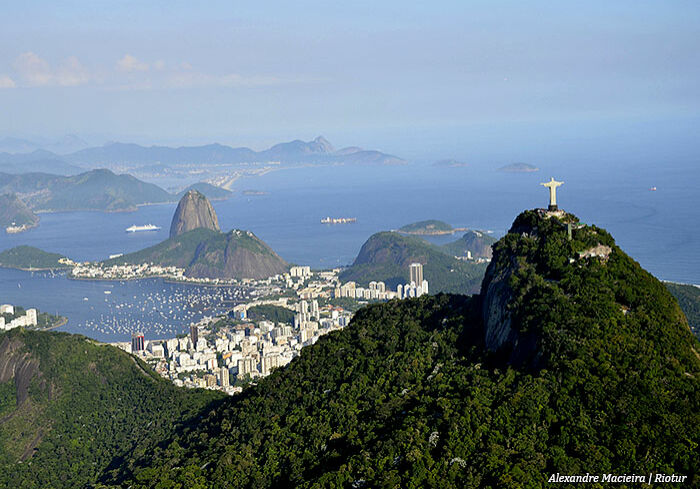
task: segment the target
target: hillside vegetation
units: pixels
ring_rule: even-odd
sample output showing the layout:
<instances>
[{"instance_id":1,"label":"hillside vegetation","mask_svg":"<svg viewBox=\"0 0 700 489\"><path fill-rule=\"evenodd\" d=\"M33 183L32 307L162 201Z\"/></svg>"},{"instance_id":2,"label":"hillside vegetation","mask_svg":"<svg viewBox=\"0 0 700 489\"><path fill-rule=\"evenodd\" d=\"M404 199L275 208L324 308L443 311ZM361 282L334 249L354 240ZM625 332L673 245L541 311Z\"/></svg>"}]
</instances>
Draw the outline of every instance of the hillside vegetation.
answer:
<instances>
[{"instance_id":1,"label":"hillside vegetation","mask_svg":"<svg viewBox=\"0 0 700 489\"><path fill-rule=\"evenodd\" d=\"M30 209L14 194L5 194L0 196L0 228L5 228L9 226L21 226L32 227L37 225L39 221L39 217Z\"/></svg>"},{"instance_id":2,"label":"hillside vegetation","mask_svg":"<svg viewBox=\"0 0 700 489\"><path fill-rule=\"evenodd\" d=\"M171 194L158 186L138 179L128 174L116 174L106 169L97 169L69 176L41 173L28 173L14 174L0 173L0 194L16 194L21 202L12 206L19 208L23 206L32 211L61 211L84 210L115 211L132 211L142 204L175 202L181 194ZM204 183L199 183L187 188L199 189L203 194L216 199L228 198L232 192ZM4 214L0 209L0 225Z\"/></svg>"},{"instance_id":3,"label":"hillside vegetation","mask_svg":"<svg viewBox=\"0 0 700 489\"><path fill-rule=\"evenodd\" d=\"M517 218L510 233L497 243L479 298L439 295L369 306L358 312L349 328L324 336L290 364L212 411L199 423L185 429L129 467L102 479L108 485L138 488L177 487L324 487L545 488L550 474L641 474L658 473L686 475L688 486L698 485L700 430L700 344L692 335L675 299L666 288L617 247L609 233L597 227L577 227L569 242L565 222L578 222L574 216L550 217L540 212L526 212Z\"/></svg>"},{"instance_id":4,"label":"hillside vegetation","mask_svg":"<svg viewBox=\"0 0 700 489\"><path fill-rule=\"evenodd\" d=\"M438 232L449 232L453 230L453 227L449 224L443 221L435 220L425 220L403 226L398 230L402 232L420 234L428 234Z\"/></svg>"},{"instance_id":5,"label":"hillside vegetation","mask_svg":"<svg viewBox=\"0 0 700 489\"><path fill-rule=\"evenodd\" d=\"M479 231L469 230L461 237L455 241L442 245L442 249L447 253L454 256L467 256L467 252L471 252L473 258L492 258L492 246L497 240L493 237L483 232Z\"/></svg>"},{"instance_id":6,"label":"hillside vegetation","mask_svg":"<svg viewBox=\"0 0 700 489\"><path fill-rule=\"evenodd\" d=\"M681 308L687 317L689 325L697 337L700 339L700 288L696 286L692 285L672 283L666 282L665 285L678 301Z\"/></svg>"},{"instance_id":7,"label":"hillside vegetation","mask_svg":"<svg viewBox=\"0 0 700 489\"><path fill-rule=\"evenodd\" d=\"M282 273L287 270L288 264L266 244L249 231L235 230L225 233L203 228L198 228L174 237L148 248L103 262L106 265L152 263L164 266L174 266L185 269L185 275L189 277L230 278L250 278L259 279Z\"/></svg>"},{"instance_id":8,"label":"hillside vegetation","mask_svg":"<svg viewBox=\"0 0 700 489\"><path fill-rule=\"evenodd\" d=\"M25 245L21 245L16 247L0 252L0 267L21 269L26 270L32 269L37 270L47 270L68 269L68 265L59 263L60 258L66 258L61 254L47 252L35 247Z\"/></svg>"},{"instance_id":9,"label":"hillside vegetation","mask_svg":"<svg viewBox=\"0 0 700 489\"><path fill-rule=\"evenodd\" d=\"M445 292L466 294L477 293L487 264L477 264L458 260L448 254L442 249L419 238L388 232L382 232L373 235L365 242L353 264L339 275L341 282L354 281L366 286L371 281L384 281L388 287L395 289L397 285L406 283L410 280L409 267L412 262L421 262L424 266L424 278L429 281L430 293Z\"/></svg>"},{"instance_id":10,"label":"hillside vegetation","mask_svg":"<svg viewBox=\"0 0 700 489\"><path fill-rule=\"evenodd\" d=\"M28 331L18 328L0 335L0 487L27 488L74 488L93 483L97 477L114 467L128 464L130 459L144 455L144 449L151 441L172 435L180 421L185 422L197 416L207 405L221 396L209 391L192 391L176 388L169 382L159 378L150 368L127 353L110 346L98 344L82 336L59 333Z\"/></svg>"}]
</instances>

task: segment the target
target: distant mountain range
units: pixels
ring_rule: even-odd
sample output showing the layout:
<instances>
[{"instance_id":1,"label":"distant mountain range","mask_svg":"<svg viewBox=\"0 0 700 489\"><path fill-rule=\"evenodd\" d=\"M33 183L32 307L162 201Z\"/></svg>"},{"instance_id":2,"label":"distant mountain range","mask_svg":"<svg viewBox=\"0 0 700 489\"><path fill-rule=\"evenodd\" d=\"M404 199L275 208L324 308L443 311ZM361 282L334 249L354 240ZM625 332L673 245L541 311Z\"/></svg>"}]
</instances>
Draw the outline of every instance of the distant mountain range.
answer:
<instances>
[{"instance_id":1,"label":"distant mountain range","mask_svg":"<svg viewBox=\"0 0 700 489\"><path fill-rule=\"evenodd\" d=\"M298 140L277 144L266 150L258 152L246 147L235 148L219 144L184 147L150 146L116 142L109 143L99 147L85 147L79 150L61 155L42 149L22 140L0 140L0 150L5 149L6 153L0 153L0 171L11 173L20 173L30 171L38 171L70 175L89 168L109 168L120 167L137 168L155 165L158 170L166 173L169 166L216 164L235 165L273 162L282 164L301 163L332 163L386 165L405 164L404 160L396 156L373 150L367 150L357 147L349 147L336 150L328 140L320 136L309 142Z\"/></svg>"},{"instance_id":2,"label":"distant mountain range","mask_svg":"<svg viewBox=\"0 0 700 489\"><path fill-rule=\"evenodd\" d=\"M38 141L21 138L7 137L0 139L0 152L15 153L29 153L38 150L45 150L60 154L78 151L89 146L89 143L77 136L71 134L63 137L57 140L42 140Z\"/></svg>"},{"instance_id":3,"label":"distant mountain range","mask_svg":"<svg viewBox=\"0 0 700 489\"><path fill-rule=\"evenodd\" d=\"M0 194L0 227L4 228L11 227L24 227L29 228L37 225L40 219L14 194Z\"/></svg>"},{"instance_id":4,"label":"distant mountain range","mask_svg":"<svg viewBox=\"0 0 700 489\"><path fill-rule=\"evenodd\" d=\"M49 151L38 149L28 153L19 153L15 154L7 153L0 153L0 172L14 174L18 174L30 172L39 172L63 175L73 175L86 171L82 167L69 163L62 157Z\"/></svg>"},{"instance_id":5,"label":"distant mountain range","mask_svg":"<svg viewBox=\"0 0 700 489\"><path fill-rule=\"evenodd\" d=\"M228 198L232 193L225 189L201 182L191 185L178 194L171 194L155 184L148 183L126 174L118 175L107 169L100 169L69 176L41 173L31 173L15 174L0 173L0 225L6 227L11 225L32 227L39 223L35 212L86 210L113 211L130 211L142 204L175 202L189 190L196 190L211 199L218 200Z\"/></svg>"}]
</instances>

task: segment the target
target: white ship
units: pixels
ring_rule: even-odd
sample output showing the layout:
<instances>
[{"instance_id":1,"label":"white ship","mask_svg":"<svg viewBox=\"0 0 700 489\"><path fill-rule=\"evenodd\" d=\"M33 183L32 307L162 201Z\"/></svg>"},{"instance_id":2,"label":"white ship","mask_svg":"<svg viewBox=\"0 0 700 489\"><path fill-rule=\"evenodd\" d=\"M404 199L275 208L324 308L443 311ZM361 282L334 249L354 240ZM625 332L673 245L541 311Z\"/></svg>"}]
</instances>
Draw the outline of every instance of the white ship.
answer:
<instances>
[{"instance_id":1,"label":"white ship","mask_svg":"<svg viewBox=\"0 0 700 489\"><path fill-rule=\"evenodd\" d=\"M161 228L152 224L146 224L148 225L136 226L138 225L133 225L126 229L126 232L130 232L151 231L160 230Z\"/></svg>"},{"instance_id":2,"label":"white ship","mask_svg":"<svg viewBox=\"0 0 700 489\"><path fill-rule=\"evenodd\" d=\"M342 217L340 218L335 218L327 217L320 220L321 224L340 224L353 223L357 221L357 219L353 217L347 218Z\"/></svg>"}]
</instances>

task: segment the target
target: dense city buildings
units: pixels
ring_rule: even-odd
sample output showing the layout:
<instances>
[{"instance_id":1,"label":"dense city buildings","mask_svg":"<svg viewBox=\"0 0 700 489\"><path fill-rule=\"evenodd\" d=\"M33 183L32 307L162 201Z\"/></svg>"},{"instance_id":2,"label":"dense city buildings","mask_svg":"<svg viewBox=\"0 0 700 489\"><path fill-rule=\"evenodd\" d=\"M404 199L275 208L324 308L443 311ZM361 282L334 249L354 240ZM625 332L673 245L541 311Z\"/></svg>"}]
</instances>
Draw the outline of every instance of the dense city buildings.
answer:
<instances>
[{"instance_id":1,"label":"dense city buildings","mask_svg":"<svg viewBox=\"0 0 700 489\"><path fill-rule=\"evenodd\" d=\"M37 326L38 322L37 310L33 308L26 310L24 314L16 314L16 308L10 304L0 305L0 331L5 330L10 330L19 327L28 327Z\"/></svg>"}]
</instances>

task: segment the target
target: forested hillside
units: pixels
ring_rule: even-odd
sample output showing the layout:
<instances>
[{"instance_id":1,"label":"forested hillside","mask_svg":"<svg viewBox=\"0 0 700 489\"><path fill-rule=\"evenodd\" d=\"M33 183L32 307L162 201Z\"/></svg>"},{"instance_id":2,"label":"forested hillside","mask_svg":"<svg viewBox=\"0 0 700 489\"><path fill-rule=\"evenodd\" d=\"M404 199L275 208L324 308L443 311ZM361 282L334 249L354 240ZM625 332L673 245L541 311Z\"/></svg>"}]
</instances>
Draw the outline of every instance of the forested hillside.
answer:
<instances>
[{"instance_id":1,"label":"forested hillside","mask_svg":"<svg viewBox=\"0 0 700 489\"><path fill-rule=\"evenodd\" d=\"M553 216L533 211L518 216L509 234L498 242L479 299L442 295L371 306L361 310L347 329L325 336L293 362L212 412L119 473L102 479L107 485L141 487L511 487L544 488L550 473L686 474L691 485L698 483L700 430L700 348L677 304L666 288L617 247L610 235L600 228L578 225L574 215ZM573 239L567 239L567 222L574 224Z\"/></svg>"},{"instance_id":2,"label":"forested hillside","mask_svg":"<svg viewBox=\"0 0 700 489\"><path fill-rule=\"evenodd\" d=\"M155 374L151 368L130 355L111 346L101 345L82 336L59 333L29 331L19 328L0 334L0 487L15 488L75 488L90 485L106 471L144 455L144 449L154 442L173 435L180 423L195 421L205 406L223 396L210 391L180 389Z\"/></svg>"}]
</instances>

